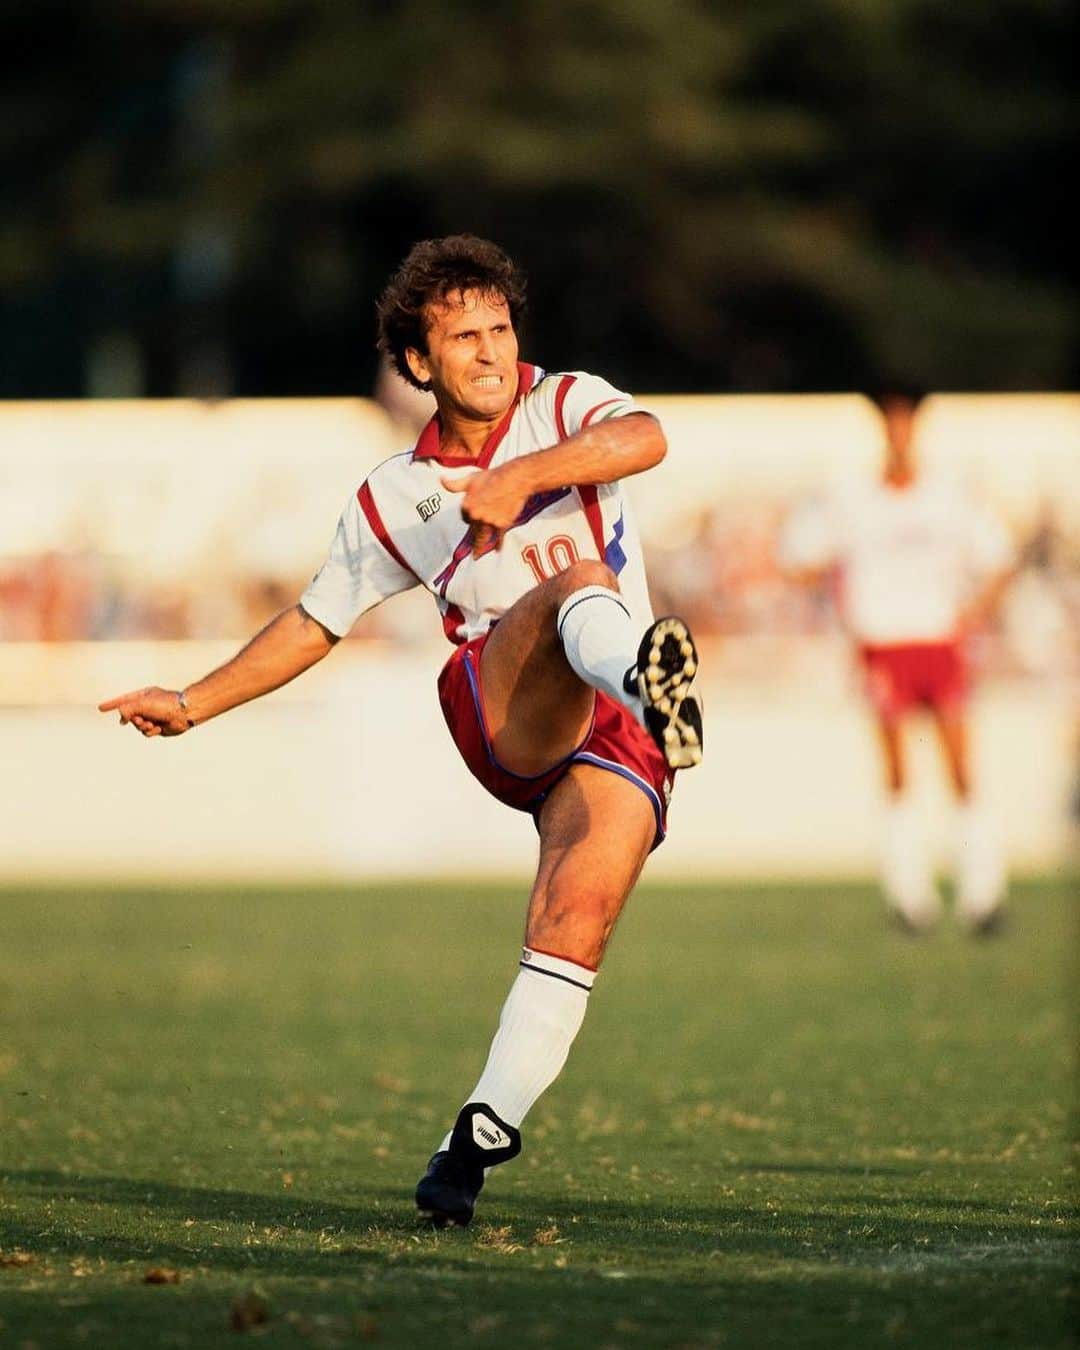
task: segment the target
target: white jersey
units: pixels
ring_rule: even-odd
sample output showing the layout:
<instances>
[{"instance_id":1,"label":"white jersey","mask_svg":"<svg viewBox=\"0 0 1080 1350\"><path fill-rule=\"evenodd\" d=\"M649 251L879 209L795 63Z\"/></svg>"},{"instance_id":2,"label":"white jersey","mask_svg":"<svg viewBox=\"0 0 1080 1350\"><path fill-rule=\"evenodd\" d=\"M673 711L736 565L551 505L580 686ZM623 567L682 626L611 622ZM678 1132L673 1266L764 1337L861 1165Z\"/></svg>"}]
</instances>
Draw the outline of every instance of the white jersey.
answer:
<instances>
[{"instance_id":1,"label":"white jersey","mask_svg":"<svg viewBox=\"0 0 1080 1350\"><path fill-rule=\"evenodd\" d=\"M851 632L861 643L872 646L947 641L955 637L961 612L975 580L1010 566L1013 547L1000 523L966 496L957 484L929 475L920 475L910 484L899 488L879 480L844 484L825 500L810 504L791 519L781 542L782 562L791 568L839 568L842 613Z\"/></svg>"},{"instance_id":2,"label":"white jersey","mask_svg":"<svg viewBox=\"0 0 1080 1350\"><path fill-rule=\"evenodd\" d=\"M411 449L379 464L346 503L328 557L299 601L306 612L337 636L344 636L360 616L386 598L419 584L433 595L449 640L460 644L484 633L529 589L580 559L600 559L617 575L623 597L642 631L652 620L639 538L620 483L561 487L529 497L498 549L491 547L474 559L458 495L446 492L440 480L448 471L492 468L563 441L585 427L607 419L641 411L631 398L601 379L581 372L549 375L535 366L519 364L519 388L514 402L475 460L439 456L439 421L434 417Z\"/></svg>"}]
</instances>

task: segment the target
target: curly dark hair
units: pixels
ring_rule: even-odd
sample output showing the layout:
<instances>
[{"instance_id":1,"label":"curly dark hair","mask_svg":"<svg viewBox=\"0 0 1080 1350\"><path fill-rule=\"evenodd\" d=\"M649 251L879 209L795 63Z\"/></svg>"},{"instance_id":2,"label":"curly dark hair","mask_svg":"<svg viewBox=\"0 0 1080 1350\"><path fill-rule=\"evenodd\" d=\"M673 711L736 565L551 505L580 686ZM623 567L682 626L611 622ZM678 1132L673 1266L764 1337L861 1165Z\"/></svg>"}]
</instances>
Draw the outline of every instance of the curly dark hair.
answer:
<instances>
[{"instance_id":1,"label":"curly dark hair","mask_svg":"<svg viewBox=\"0 0 1080 1350\"><path fill-rule=\"evenodd\" d=\"M455 292L476 291L485 296L497 296L506 300L515 329L524 315L526 286L524 275L500 247L476 236L464 234L422 241L414 245L386 286L377 303L378 349L386 355L399 374L416 388L427 389L430 383L418 381L409 369L405 354L409 346L426 352L427 327L424 315L425 305L443 300Z\"/></svg>"}]
</instances>

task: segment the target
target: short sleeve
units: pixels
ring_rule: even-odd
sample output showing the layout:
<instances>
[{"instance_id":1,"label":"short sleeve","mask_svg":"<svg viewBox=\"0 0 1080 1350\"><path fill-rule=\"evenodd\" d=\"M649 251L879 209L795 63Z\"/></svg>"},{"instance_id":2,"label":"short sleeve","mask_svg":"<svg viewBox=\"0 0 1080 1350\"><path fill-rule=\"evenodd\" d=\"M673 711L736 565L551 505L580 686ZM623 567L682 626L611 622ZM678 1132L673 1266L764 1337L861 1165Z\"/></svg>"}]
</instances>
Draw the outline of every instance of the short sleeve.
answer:
<instances>
[{"instance_id":1,"label":"short sleeve","mask_svg":"<svg viewBox=\"0 0 1080 1350\"><path fill-rule=\"evenodd\" d=\"M832 565L837 559L838 548L833 512L825 498L815 498L798 507L789 517L782 528L778 544L778 561L785 570L819 569Z\"/></svg>"},{"instance_id":2,"label":"short sleeve","mask_svg":"<svg viewBox=\"0 0 1080 1350\"><path fill-rule=\"evenodd\" d=\"M565 396L561 403L561 415L566 437L571 436L587 427L612 418L644 411L629 394L619 390L602 378L583 372L575 372L570 376L564 377L567 381Z\"/></svg>"},{"instance_id":3,"label":"short sleeve","mask_svg":"<svg viewBox=\"0 0 1080 1350\"><path fill-rule=\"evenodd\" d=\"M301 597L300 604L308 614L337 636L344 637L359 617L382 601L417 584L417 577L390 555L371 529L360 507L358 495L354 493L342 512L327 558Z\"/></svg>"}]
</instances>

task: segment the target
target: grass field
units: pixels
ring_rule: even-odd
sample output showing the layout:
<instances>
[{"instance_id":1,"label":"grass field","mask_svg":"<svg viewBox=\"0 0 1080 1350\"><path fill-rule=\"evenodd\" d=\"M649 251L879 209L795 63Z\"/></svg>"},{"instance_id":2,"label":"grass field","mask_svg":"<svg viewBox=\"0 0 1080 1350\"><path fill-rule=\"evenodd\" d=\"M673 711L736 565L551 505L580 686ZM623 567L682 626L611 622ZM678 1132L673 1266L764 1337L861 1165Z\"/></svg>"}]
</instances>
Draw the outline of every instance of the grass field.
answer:
<instances>
[{"instance_id":1,"label":"grass field","mask_svg":"<svg viewBox=\"0 0 1080 1350\"><path fill-rule=\"evenodd\" d=\"M416 1227L410 1195L424 1163L478 1072L516 962L523 896L511 888L5 890L0 899L0 1345L47 1347L235 1346L240 1329L265 1346L614 1347L1063 1347L1070 1344L1069 1281L1076 1264L1075 1152L1070 1152L1073 914L1065 882L1018 886L1008 934L976 943L950 930L914 942L885 928L875 894L863 887L642 887L622 922L566 1073L526 1120L524 1156L491 1177L471 1229L435 1233Z\"/></svg>"}]
</instances>

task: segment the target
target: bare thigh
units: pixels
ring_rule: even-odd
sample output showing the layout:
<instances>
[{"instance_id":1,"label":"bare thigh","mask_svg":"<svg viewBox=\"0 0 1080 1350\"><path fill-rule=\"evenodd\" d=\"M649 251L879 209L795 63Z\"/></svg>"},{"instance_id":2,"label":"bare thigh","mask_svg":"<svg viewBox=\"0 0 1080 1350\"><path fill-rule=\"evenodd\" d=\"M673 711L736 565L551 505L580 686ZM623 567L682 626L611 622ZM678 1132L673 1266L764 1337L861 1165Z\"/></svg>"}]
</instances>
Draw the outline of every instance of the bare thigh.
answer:
<instances>
[{"instance_id":1,"label":"bare thigh","mask_svg":"<svg viewBox=\"0 0 1080 1350\"><path fill-rule=\"evenodd\" d=\"M906 785L906 766L900 721L898 719L888 720L877 718L877 726L884 759L887 786L889 791L894 794L902 792Z\"/></svg>"},{"instance_id":2,"label":"bare thigh","mask_svg":"<svg viewBox=\"0 0 1080 1350\"><path fill-rule=\"evenodd\" d=\"M589 585L603 585L617 591L614 575L602 562L580 561L557 576L533 588L510 608L493 630L484 647L480 664L480 679L492 748L502 765L521 775L539 774L565 758L583 740L591 721L595 694L592 687L582 682L568 663L556 632L556 618L563 601L574 591Z\"/></svg>"},{"instance_id":3,"label":"bare thigh","mask_svg":"<svg viewBox=\"0 0 1080 1350\"><path fill-rule=\"evenodd\" d=\"M639 788L613 772L586 765L575 765L551 792L540 814L540 859L527 916L526 944L593 968L598 967L612 931L647 858L655 836L656 822L652 804Z\"/></svg>"},{"instance_id":4,"label":"bare thigh","mask_svg":"<svg viewBox=\"0 0 1080 1350\"><path fill-rule=\"evenodd\" d=\"M957 796L964 800L970 793L970 784L967 723L964 713L955 709L943 710L934 709L934 714L951 784Z\"/></svg>"}]
</instances>

